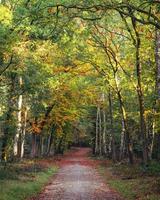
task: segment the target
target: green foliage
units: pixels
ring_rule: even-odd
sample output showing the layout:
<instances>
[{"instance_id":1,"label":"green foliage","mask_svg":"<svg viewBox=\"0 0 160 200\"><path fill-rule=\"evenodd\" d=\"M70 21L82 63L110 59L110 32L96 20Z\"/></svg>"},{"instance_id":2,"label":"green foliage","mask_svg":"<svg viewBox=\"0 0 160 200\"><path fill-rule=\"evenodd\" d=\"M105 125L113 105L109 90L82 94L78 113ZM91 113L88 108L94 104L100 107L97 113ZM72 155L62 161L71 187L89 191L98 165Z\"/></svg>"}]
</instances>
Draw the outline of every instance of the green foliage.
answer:
<instances>
[{"instance_id":1,"label":"green foliage","mask_svg":"<svg viewBox=\"0 0 160 200\"><path fill-rule=\"evenodd\" d=\"M29 171L27 174L27 171L24 175L24 172L19 170L15 168L14 170L8 169L0 169L0 186L1 184L0 190L1 194L0 199L3 200L9 199L8 200L23 199L31 197L35 195L40 192L41 188L46 184L48 180L57 170L57 168L55 167L49 167L51 168L44 169L43 168L41 172Z\"/></svg>"},{"instance_id":2,"label":"green foliage","mask_svg":"<svg viewBox=\"0 0 160 200\"><path fill-rule=\"evenodd\" d=\"M156 97L155 90L156 79L155 74L156 68L154 46L155 42L154 31L159 20L153 20L158 17L155 6L149 1L129 1L119 1L119 0L103 2L99 0L95 1L75 1L71 0L55 1L48 0L44 1L24 1L11 0L1 2L0 9L0 44L0 68L1 76L0 91L2 95L0 98L0 114L6 121L10 99L14 100L10 116L14 117L9 122L8 126L9 148L12 149L13 139L16 132L17 124L17 102L19 94L23 94L23 106L28 108L27 134L33 133L36 128L40 134L44 131L43 136L46 140L54 123L56 127L56 146L63 137L63 144L66 148L67 144L73 140L74 136L73 130L77 127L81 135L86 135L87 143L90 138L93 142L95 135L95 119L96 113L95 109L99 103L101 94L105 93L105 102L100 106L104 108L107 115L106 124L107 129L106 133L108 138L111 131L110 124L108 96L109 90L111 90L113 101L113 126L117 149L119 148L122 128L122 112L121 114L117 90L121 91L123 101L127 119L128 128L134 145L133 149L137 155L142 153L142 144L140 140L140 120L139 116L140 110L139 103L137 97L137 77L135 63L136 48L133 39L136 35L134 30L130 13L134 13L134 19L137 20L137 30L140 36L141 43L140 50L140 63L142 67L142 78L141 83L144 97L145 117L151 133L154 118L153 109ZM14 89L14 93L10 95L12 74L15 74ZM46 120L45 117L47 110L51 105L55 105ZM22 87L18 86L18 77L21 76L23 80Z\"/></svg>"}]
</instances>

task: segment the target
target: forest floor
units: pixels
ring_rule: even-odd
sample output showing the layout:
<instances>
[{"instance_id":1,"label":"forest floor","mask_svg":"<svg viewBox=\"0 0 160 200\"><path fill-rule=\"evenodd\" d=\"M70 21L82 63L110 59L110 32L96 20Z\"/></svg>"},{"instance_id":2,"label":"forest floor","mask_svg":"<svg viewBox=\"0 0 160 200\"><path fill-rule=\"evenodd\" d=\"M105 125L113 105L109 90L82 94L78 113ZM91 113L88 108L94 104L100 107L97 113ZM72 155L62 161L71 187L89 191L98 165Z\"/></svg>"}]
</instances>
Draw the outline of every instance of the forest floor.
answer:
<instances>
[{"instance_id":1,"label":"forest floor","mask_svg":"<svg viewBox=\"0 0 160 200\"><path fill-rule=\"evenodd\" d=\"M38 196L31 200L122 200L119 194L109 187L105 182L105 181L100 174L96 169L101 162L102 161L91 159L89 156L90 149L86 148L76 148L67 153L63 158L59 158L59 166L60 168L57 174L53 178L50 182Z\"/></svg>"},{"instance_id":2,"label":"forest floor","mask_svg":"<svg viewBox=\"0 0 160 200\"><path fill-rule=\"evenodd\" d=\"M54 157L42 159L32 159L34 160L27 159L21 162L13 163L9 163L5 166L0 165L0 200L77 200L123 200L121 199L130 200L160 200L160 164L152 163L147 170L138 164L131 166L125 163L113 165L112 162L103 158L97 158L92 156L89 148L73 148L63 155L59 155Z\"/></svg>"},{"instance_id":3,"label":"forest floor","mask_svg":"<svg viewBox=\"0 0 160 200\"><path fill-rule=\"evenodd\" d=\"M154 162L150 163L149 167L148 168L144 168L138 161L133 165L132 166L126 163L118 163L113 165L111 161L106 161L102 158L100 163L98 167L100 173L106 181L106 182L110 187L115 189L117 191L127 200L160 200L160 163Z\"/></svg>"},{"instance_id":4,"label":"forest floor","mask_svg":"<svg viewBox=\"0 0 160 200\"><path fill-rule=\"evenodd\" d=\"M43 187L47 184L49 179L54 176L58 169L56 162L53 158L49 158L43 159L45 158L41 159L24 159L23 161L19 162L13 162L5 164L5 165L1 163L0 166L0 200L23 200L27 198L35 195L39 193Z\"/></svg>"}]
</instances>

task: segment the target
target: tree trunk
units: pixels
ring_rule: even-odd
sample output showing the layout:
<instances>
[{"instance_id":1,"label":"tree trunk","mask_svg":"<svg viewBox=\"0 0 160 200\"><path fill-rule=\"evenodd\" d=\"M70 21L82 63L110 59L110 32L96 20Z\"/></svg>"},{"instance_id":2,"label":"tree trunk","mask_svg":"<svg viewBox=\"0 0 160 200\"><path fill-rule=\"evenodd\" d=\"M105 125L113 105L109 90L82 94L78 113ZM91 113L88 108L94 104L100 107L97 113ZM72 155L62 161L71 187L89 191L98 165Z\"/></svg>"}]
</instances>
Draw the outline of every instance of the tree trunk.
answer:
<instances>
[{"instance_id":1,"label":"tree trunk","mask_svg":"<svg viewBox=\"0 0 160 200\"><path fill-rule=\"evenodd\" d=\"M14 140L13 150L14 156L18 156L18 155L20 152L19 146L20 146L19 144L20 136L22 133L22 108L23 98L21 94L20 94L18 98L18 103L17 101L18 106L17 104L18 109L17 118L17 130L15 135ZM22 84L22 77L19 77L19 85L21 88Z\"/></svg>"},{"instance_id":2,"label":"tree trunk","mask_svg":"<svg viewBox=\"0 0 160 200\"><path fill-rule=\"evenodd\" d=\"M98 138L99 134L99 114L100 110L99 112L99 106L97 106L97 110L96 123L96 132L95 145L95 154L98 154L99 152L99 136Z\"/></svg>"},{"instance_id":3,"label":"tree trunk","mask_svg":"<svg viewBox=\"0 0 160 200\"><path fill-rule=\"evenodd\" d=\"M109 91L109 106L110 120L110 128L111 142L112 146L111 144L112 150L112 158L113 162L116 162L116 155L115 140L114 132L113 123L113 112L112 97L110 89Z\"/></svg>"},{"instance_id":4,"label":"tree trunk","mask_svg":"<svg viewBox=\"0 0 160 200\"><path fill-rule=\"evenodd\" d=\"M120 153L119 158L121 161L124 157L125 149L125 131L124 122L122 118L122 125L121 138L120 149Z\"/></svg>"},{"instance_id":5,"label":"tree trunk","mask_svg":"<svg viewBox=\"0 0 160 200\"><path fill-rule=\"evenodd\" d=\"M156 143L160 144L160 133L159 118L160 114L159 116L160 110L160 30L156 28L155 33L155 53L156 69L156 85L155 106L154 110L155 116L154 115L155 124L157 132L157 134L158 134L156 138L157 138L158 142ZM158 160L160 157L160 149L158 144L157 156ZM153 145L154 147L154 142ZM153 150L153 147L152 148Z\"/></svg>"},{"instance_id":6,"label":"tree trunk","mask_svg":"<svg viewBox=\"0 0 160 200\"><path fill-rule=\"evenodd\" d=\"M21 143L22 127L22 110L23 100L23 96L20 94L18 97L17 106L18 110L17 115L17 129L14 139L13 149L13 153L15 157L22 157L20 156L21 154ZM18 79L19 85L20 90L22 86L22 77L19 77L19 81Z\"/></svg>"},{"instance_id":7,"label":"tree trunk","mask_svg":"<svg viewBox=\"0 0 160 200\"><path fill-rule=\"evenodd\" d=\"M6 162L8 158L8 153L7 149L9 136L9 129L10 131L9 125L11 118L12 113L12 109L9 108L8 112L7 113L4 125L4 134L2 138L2 152L1 157L2 161L5 161Z\"/></svg>"},{"instance_id":8,"label":"tree trunk","mask_svg":"<svg viewBox=\"0 0 160 200\"><path fill-rule=\"evenodd\" d=\"M107 155L106 142L106 116L105 109L103 109L103 154L106 155Z\"/></svg>"},{"instance_id":9,"label":"tree trunk","mask_svg":"<svg viewBox=\"0 0 160 200\"><path fill-rule=\"evenodd\" d=\"M50 155L51 148L53 143L54 135L54 134L56 127L55 125L52 125L50 136L49 135L48 142L47 155Z\"/></svg>"},{"instance_id":10,"label":"tree trunk","mask_svg":"<svg viewBox=\"0 0 160 200\"><path fill-rule=\"evenodd\" d=\"M140 61L140 44L141 46L140 36L137 30L136 23L133 18L132 20L132 24L135 32L136 38L135 42L136 54L136 62L137 80L137 91L139 103L140 115L140 123L141 135L142 143L143 151L142 149L143 157L143 161L144 165L147 165L148 163L148 152L147 145L146 128L145 114L144 97L142 87L142 69Z\"/></svg>"},{"instance_id":11,"label":"tree trunk","mask_svg":"<svg viewBox=\"0 0 160 200\"><path fill-rule=\"evenodd\" d=\"M128 129L127 122L127 118L125 109L124 104L123 102L121 93L117 87L117 89L118 97L120 105L120 109L121 111L122 117L124 128L125 135L126 141L127 151L130 165L131 164L133 164L133 151L132 144L130 136Z\"/></svg>"},{"instance_id":12,"label":"tree trunk","mask_svg":"<svg viewBox=\"0 0 160 200\"><path fill-rule=\"evenodd\" d=\"M103 155L106 155L107 154L106 139L106 119L105 104L105 95L103 92L102 97L103 104L102 113L102 120L103 118L102 126L103 124L102 129L103 127L102 136L102 151Z\"/></svg>"},{"instance_id":13,"label":"tree trunk","mask_svg":"<svg viewBox=\"0 0 160 200\"><path fill-rule=\"evenodd\" d=\"M28 108L26 107L24 111L24 114L23 123L21 135L20 146L20 158L22 159L24 156L24 148L25 138L26 132L27 120Z\"/></svg>"},{"instance_id":14,"label":"tree trunk","mask_svg":"<svg viewBox=\"0 0 160 200\"><path fill-rule=\"evenodd\" d=\"M32 142L31 146L32 144L31 149L31 156L33 159L36 155L36 134L34 133L32 133Z\"/></svg>"},{"instance_id":15,"label":"tree trunk","mask_svg":"<svg viewBox=\"0 0 160 200\"><path fill-rule=\"evenodd\" d=\"M157 97L158 105L160 105L160 30L156 29L156 48L155 52L156 51L155 53L156 67L156 85L157 95L156 95Z\"/></svg>"},{"instance_id":16,"label":"tree trunk","mask_svg":"<svg viewBox=\"0 0 160 200\"><path fill-rule=\"evenodd\" d=\"M99 108L100 109L99 112L99 154L101 157L102 153L102 124L101 113L101 109Z\"/></svg>"},{"instance_id":17,"label":"tree trunk","mask_svg":"<svg viewBox=\"0 0 160 200\"><path fill-rule=\"evenodd\" d=\"M8 111L7 111L5 120L4 125L4 134L2 140L2 153L1 155L2 161L7 161L9 154L8 149L8 145L12 145L7 143L9 142L11 135L11 130L13 131L14 129L13 124L14 122L13 117L14 105L15 103L13 99L15 88L15 80L16 76L15 74L11 74L10 80L11 78L11 83L8 99Z\"/></svg>"},{"instance_id":18,"label":"tree trunk","mask_svg":"<svg viewBox=\"0 0 160 200\"><path fill-rule=\"evenodd\" d=\"M148 158L150 162L152 159L153 150L155 138L155 114L153 114L153 120L151 119L148 120L152 121L151 131L150 129L148 139L149 140L148 151Z\"/></svg>"},{"instance_id":19,"label":"tree trunk","mask_svg":"<svg viewBox=\"0 0 160 200\"><path fill-rule=\"evenodd\" d=\"M133 151L131 139L130 134L128 130L127 119L126 111L124 105L123 99L121 93L121 89L120 91L118 80L117 73L117 69L114 69L113 67L114 79L115 79L116 91L118 97L120 108L121 113L122 117L123 124L124 134L126 140L126 144L127 150L129 161L130 164L133 164Z\"/></svg>"}]
</instances>

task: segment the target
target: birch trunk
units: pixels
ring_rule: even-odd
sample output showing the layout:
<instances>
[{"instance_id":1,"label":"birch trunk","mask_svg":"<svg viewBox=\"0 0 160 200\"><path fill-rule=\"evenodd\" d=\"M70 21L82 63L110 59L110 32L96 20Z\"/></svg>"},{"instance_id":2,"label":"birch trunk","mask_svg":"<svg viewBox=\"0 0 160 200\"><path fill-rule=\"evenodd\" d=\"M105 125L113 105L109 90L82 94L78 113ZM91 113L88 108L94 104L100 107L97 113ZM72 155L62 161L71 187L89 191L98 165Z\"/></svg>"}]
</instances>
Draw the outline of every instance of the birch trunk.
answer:
<instances>
[{"instance_id":1,"label":"birch trunk","mask_svg":"<svg viewBox=\"0 0 160 200\"><path fill-rule=\"evenodd\" d=\"M101 110L99 107L99 154L101 157L102 153L102 121L101 114Z\"/></svg>"},{"instance_id":2,"label":"birch trunk","mask_svg":"<svg viewBox=\"0 0 160 200\"><path fill-rule=\"evenodd\" d=\"M22 130L22 108L23 98L21 94L20 94L18 98L18 103L17 101L18 106L16 107L18 107L17 120L17 129L16 134L14 138L14 142L13 149L14 156L18 156L19 150L19 141ZM22 77L19 77L19 85L21 88L22 84Z\"/></svg>"},{"instance_id":3,"label":"birch trunk","mask_svg":"<svg viewBox=\"0 0 160 200\"><path fill-rule=\"evenodd\" d=\"M115 138L113 126L113 112L112 97L110 89L109 91L109 105L110 119L110 130L111 140L112 154L112 158L113 162L116 162L116 153L115 142Z\"/></svg>"},{"instance_id":4,"label":"birch trunk","mask_svg":"<svg viewBox=\"0 0 160 200\"><path fill-rule=\"evenodd\" d=\"M96 132L95 145L95 154L98 154L99 147L98 143L99 144L98 140L99 141L98 137L99 135L99 105L97 108L96 122Z\"/></svg>"},{"instance_id":5,"label":"birch trunk","mask_svg":"<svg viewBox=\"0 0 160 200\"><path fill-rule=\"evenodd\" d=\"M122 126L121 137L120 150L120 156L119 157L121 161L124 157L125 145L125 131L124 122L122 118Z\"/></svg>"},{"instance_id":6,"label":"birch trunk","mask_svg":"<svg viewBox=\"0 0 160 200\"><path fill-rule=\"evenodd\" d=\"M106 141L106 116L105 109L103 109L103 154L106 155L107 154Z\"/></svg>"},{"instance_id":7,"label":"birch trunk","mask_svg":"<svg viewBox=\"0 0 160 200\"><path fill-rule=\"evenodd\" d=\"M24 148L25 138L26 132L27 120L28 108L26 108L24 112L24 123L22 129L21 137L20 150L21 148L20 154L20 158L23 158L24 156Z\"/></svg>"},{"instance_id":8,"label":"birch trunk","mask_svg":"<svg viewBox=\"0 0 160 200\"><path fill-rule=\"evenodd\" d=\"M13 145L14 156L18 156L18 145L22 129L22 95L20 95L18 99L18 109L17 118L18 120L17 125L17 129L16 134L14 138L14 147Z\"/></svg>"},{"instance_id":9,"label":"birch trunk","mask_svg":"<svg viewBox=\"0 0 160 200\"><path fill-rule=\"evenodd\" d=\"M106 139L106 120L105 105L105 95L106 94L102 93L102 100L103 104L102 113L102 120L103 118L102 126L103 130L102 133L102 154L105 155L107 154Z\"/></svg>"}]
</instances>

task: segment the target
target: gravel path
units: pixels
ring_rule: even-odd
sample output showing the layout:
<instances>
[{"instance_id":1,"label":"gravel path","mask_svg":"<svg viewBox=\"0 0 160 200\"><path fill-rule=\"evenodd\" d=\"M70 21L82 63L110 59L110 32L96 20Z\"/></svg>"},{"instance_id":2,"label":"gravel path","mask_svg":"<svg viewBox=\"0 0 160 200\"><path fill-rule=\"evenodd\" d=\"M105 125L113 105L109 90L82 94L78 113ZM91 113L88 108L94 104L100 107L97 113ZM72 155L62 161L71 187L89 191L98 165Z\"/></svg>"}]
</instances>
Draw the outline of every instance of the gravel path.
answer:
<instances>
[{"instance_id":1,"label":"gravel path","mask_svg":"<svg viewBox=\"0 0 160 200\"><path fill-rule=\"evenodd\" d=\"M95 168L95 163L96 161L89 159L88 155L89 149L85 148L76 148L59 161L60 167L60 169L56 176L53 179L49 185L45 187L43 191L36 199L37 200L122 200L117 193L112 190L105 184L103 179L102 178L98 173Z\"/></svg>"}]
</instances>

